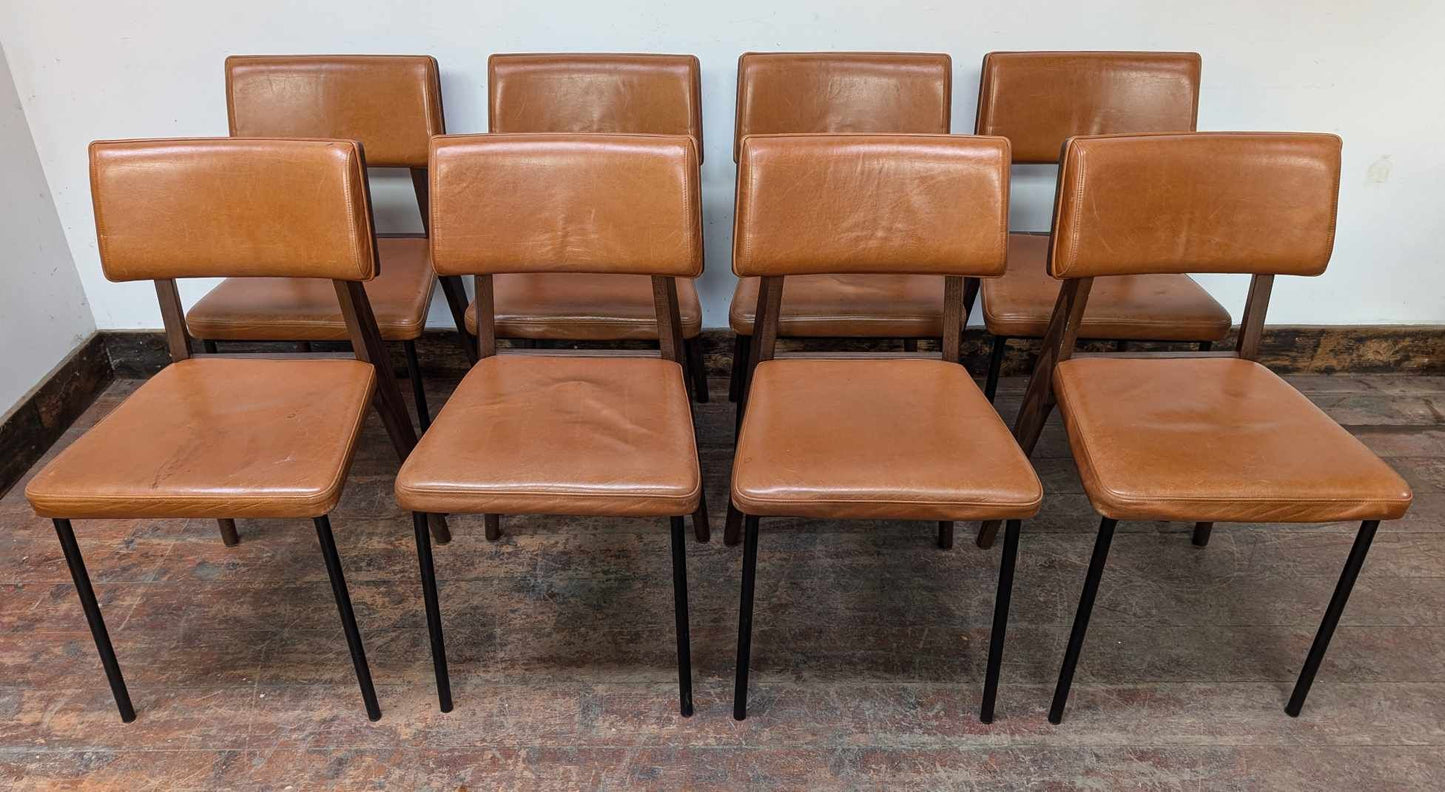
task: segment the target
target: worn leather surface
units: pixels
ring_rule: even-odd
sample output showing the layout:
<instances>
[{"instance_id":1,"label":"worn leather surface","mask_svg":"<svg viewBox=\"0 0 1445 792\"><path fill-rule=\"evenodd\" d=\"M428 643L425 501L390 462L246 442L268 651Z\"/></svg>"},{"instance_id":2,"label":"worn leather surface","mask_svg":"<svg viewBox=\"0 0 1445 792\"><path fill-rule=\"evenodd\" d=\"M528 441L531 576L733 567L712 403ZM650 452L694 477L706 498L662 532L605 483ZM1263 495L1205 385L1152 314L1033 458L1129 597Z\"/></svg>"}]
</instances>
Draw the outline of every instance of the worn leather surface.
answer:
<instances>
[{"instance_id":1,"label":"worn leather surface","mask_svg":"<svg viewBox=\"0 0 1445 792\"><path fill-rule=\"evenodd\" d=\"M1231 314L1190 277L1182 274L1148 274L1105 277L1095 280L1089 295L1078 337L1089 339L1104 339L1194 341L1217 341L1225 337L1231 325ZM984 321L989 333L998 336L1043 338L1060 290L1060 282L1048 276L1046 258L1050 239L1046 235L1011 234L1009 240L1009 265L1004 277L982 280L981 292Z\"/></svg>"},{"instance_id":2,"label":"worn leather surface","mask_svg":"<svg viewBox=\"0 0 1445 792\"><path fill-rule=\"evenodd\" d=\"M702 138L700 68L698 59L691 55L635 54L494 54L488 59L489 131L496 133L573 132L687 135L691 137L702 161Z\"/></svg>"},{"instance_id":3,"label":"worn leather surface","mask_svg":"<svg viewBox=\"0 0 1445 792\"><path fill-rule=\"evenodd\" d=\"M830 52L804 53L748 53L739 57L733 157L737 162L743 137L754 134L797 133L844 133L849 132L946 134L950 131L952 62L947 54Z\"/></svg>"},{"instance_id":4,"label":"worn leather surface","mask_svg":"<svg viewBox=\"0 0 1445 792\"><path fill-rule=\"evenodd\" d=\"M430 173L432 261L439 275L538 272L624 273L692 278L701 273L703 263L698 155L691 139L686 136L581 134L519 134L434 137Z\"/></svg>"},{"instance_id":5,"label":"worn leather surface","mask_svg":"<svg viewBox=\"0 0 1445 792\"><path fill-rule=\"evenodd\" d=\"M1317 275L1325 271L1333 246L1340 171L1341 139L1331 134L1231 132L1073 138L1067 146L1061 170L1052 241L1051 272L1059 278L1145 273L1200 272Z\"/></svg>"},{"instance_id":6,"label":"worn leather surface","mask_svg":"<svg viewBox=\"0 0 1445 792\"><path fill-rule=\"evenodd\" d=\"M464 378L400 470L395 487L399 503L407 510L441 513L555 514L630 516L683 516L696 510L701 484L691 414L680 365L657 358L562 357L503 355L482 359Z\"/></svg>"},{"instance_id":7,"label":"worn leather surface","mask_svg":"<svg viewBox=\"0 0 1445 792\"><path fill-rule=\"evenodd\" d=\"M739 170L733 243L733 269L738 276L830 274L921 274L994 276L1005 268L1009 182L1008 142L1003 138L939 135L754 135L743 141Z\"/></svg>"},{"instance_id":8,"label":"worn leather surface","mask_svg":"<svg viewBox=\"0 0 1445 792\"><path fill-rule=\"evenodd\" d=\"M1256 362L1234 359L1128 359L1101 357L1065 361L1056 368L1054 389L1086 491L1098 513L1114 519L1240 522L1323 522L1399 518L1412 502L1411 488L1390 467L1283 380Z\"/></svg>"},{"instance_id":9,"label":"worn leather surface","mask_svg":"<svg viewBox=\"0 0 1445 792\"><path fill-rule=\"evenodd\" d=\"M332 280L292 278L228 278L212 289L187 312L187 326L193 337L210 340L286 341L291 340L350 340ZM364 286L383 339L391 341L415 340L422 334L435 280L427 255L427 239L381 237L376 242L381 261L380 274Z\"/></svg>"},{"instance_id":10,"label":"worn leather surface","mask_svg":"<svg viewBox=\"0 0 1445 792\"><path fill-rule=\"evenodd\" d=\"M784 279L778 334L785 337L937 338L942 336L944 277L933 275L794 275ZM730 306L729 321L734 332L745 336L753 333L760 282L759 278L739 278Z\"/></svg>"},{"instance_id":11,"label":"worn leather surface","mask_svg":"<svg viewBox=\"0 0 1445 792\"><path fill-rule=\"evenodd\" d=\"M232 56L226 59L227 109L232 137L341 138L361 141L369 166L426 168L428 138L445 132L438 67L435 59L429 56L308 55L304 56Z\"/></svg>"},{"instance_id":12,"label":"worn leather surface","mask_svg":"<svg viewBox=\"0 0 1445 792\"><path fill-rule=\"evenodd\" d=\"M1072 136L1123 133L1184 132L1195 130L1202 59L1196 52L990 52L983 60L975 134L1005 136L1012 142L1015 163L1058 163L1063 141Z\"/></svg>"},{"instance_id":13,"label":"worn leather surface","mask_svg":"<svg viewBox=\"0 0 1445 792\"><path fill-rule=\"evenodd\" d=\"M338 501L375 382L375 367L355 360L284 360L200 358L180 361L163 369L41 470L26 488L26 496L39 515L59 518L312 517L328 513Z\"/></svg>"},{"instance_id":14,"label":"worn leather surface","mask_svg":"<svg viewBox=\"0 0 1445 792\"><path fill-rule=\"evenodd\" d=\"M361 151L353 141L214 139L97 141L90 145L90 177L100 259L105 276L112 281L193 277L262 276L368 280L374 276L376 265L368 194Z\"/></svg>"},{"instance_id":15,"label":"worn leather surface","mask_svg":"<svg viewBox=\"0 0 1445 792\"><path fill-rule=\"evenodd\" d=\"M929 360L828 360L786 359L762 362L756 368L738 440L731 489L734 504L747 515L851 519L971 520L1027 518L1036 514L1043 496L1041 484L1010 432L961 365Z\"/></svg>"},{"instance_id":16,"label":"worn leather surface","mask_svg":"<svg viewBox=\"0 0 1445 792\"><path fill-rule=\"evenodd\" d=\"M525 273L494 276L494 300L497 336L504 338L605 341L626 340L658 340L657 319L650 276L635 275L602 275L567 273ZM701 333L702 312L694 281L678 278L676 283L683 338L695 338ZM476 307L474 302L468 306L465 318L468 331L476 332Z\"/></svg>"}]
</instances>

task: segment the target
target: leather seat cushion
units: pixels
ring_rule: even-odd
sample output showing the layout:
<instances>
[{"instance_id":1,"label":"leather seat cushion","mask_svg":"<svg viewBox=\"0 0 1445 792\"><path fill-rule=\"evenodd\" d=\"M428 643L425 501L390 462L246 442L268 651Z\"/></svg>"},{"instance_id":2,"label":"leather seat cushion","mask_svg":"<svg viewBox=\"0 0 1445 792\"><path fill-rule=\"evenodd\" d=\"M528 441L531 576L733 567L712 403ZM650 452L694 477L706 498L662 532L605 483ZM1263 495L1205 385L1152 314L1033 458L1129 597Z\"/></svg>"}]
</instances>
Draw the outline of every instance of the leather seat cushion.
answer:
<instances>
[{"instance_id":1,"label":"leather seat cushion","mask_svg":"<svg viewBox=\"0 0 1445 792\"><path fill-rule=\"evenodd\" d=\"M935 275L801 275L784 277L778 335L786 337L821 337L934 338L942 336L944 279ZM740 336L753 334L760 278L740 278L733 296L729 315L730 325Z\"/></svg>"},{"instance_id":2,"label":"leather seat cushion","mask_svg":"<svg viewBox=\"0 0 1445 792\"><path fill-rule=\"evenodd\" d=\"M26 487L26 496L40 516L69 518L219 517L313 517L327 513L337 504L375 384L375 367L355 360L301 360L202 358L180 361L164 368L46 466Z\"/></svg>"},{"instance_id":3,"label":"leather seat cushion","mask_svg":"<svg viewBox=\"0 0 1445 792\"><path fill-rule=\"evenodd\" d=\"M1097 512L1114 519L1245 522L1322 522L1398 518L1406 512L1413 496L1405 481L1365 446L1282 379L1256 362L1236 359L1152 359L1100 357L1067 360L1057 367L1053 386L1086 491Z\"/></svg>"},{"instance_id":4,"label":"leather seat cushion","mask_svg":"<svg viewBox=\"0 0 1445 792\"><path fill-rule=\"evenodd\" d=\"M530 273L493 275L494 301L498 336L502 338L605 341L658 339L657 324L650 276L625 274ZM683 338L695 338L701 333L702 311L694 280L687 278L675 278ZM466 311L466 326L474 335L476 331L476 308L474 302Z\"/></svg>"},{"instance_id":5,"label":"leather seat cushion","mask_svg":"<svg viewBox=\"0 0 1445 792\"><path fill-rule=\"evenodd\" d=\"M556 514L619 516L683 516L696 510L702 487L690 408L679 364L658 358L503 355L482 359L463 379L401 469L396 482L397 499L405 509L437 513Z\"/></svg>"},{"instance_id":6,"label":"leather seat cushion","mask_svg":"<svg viewBox=\"0 0 1445 792\"><path fill-rule=\"evenodd\" d=\"M1227 335L1232 320L1228 312L1189 276L1181 274L1145 274L1096 278L1090 291L1079 336L1087 339L1185 341L1218 341ZM986 329L995 336L1038 338L1044 336L1062 284L1047 274L1048 235L1010 234L1008 270L1004 276L981 281L982 306Z\"/></svg>"},{"instance_id":7,"label":"leather seat cushion","mask_svg":"<svg viewBox=\"0 0 1445 792\"><path fill-rule=\"evenodd\" d=\"M191 335L206 340L287 341L338 341L350 339L331 280L304 278L227 278L196 303L186 315ZM364 286L384 340L414 340L422 334L436 278L431 268L426 238L382 237L376 240L382 271Z\"/></svg>"},{"instance_id":8,"label":"leather seat cushion","mask_svg":"<svg viewBox=\"0 0 1445 792\"><path fill-rule=\"evenodd\" d=\"M756 368L738 441L731 490L735 506L750 515L858 519L969 520L1027 518L1037 513L1043 494L1039 479L1008 429L962 366L927 359L857 360L784 359L763 362Z\"/></svg>"}]
</instances>

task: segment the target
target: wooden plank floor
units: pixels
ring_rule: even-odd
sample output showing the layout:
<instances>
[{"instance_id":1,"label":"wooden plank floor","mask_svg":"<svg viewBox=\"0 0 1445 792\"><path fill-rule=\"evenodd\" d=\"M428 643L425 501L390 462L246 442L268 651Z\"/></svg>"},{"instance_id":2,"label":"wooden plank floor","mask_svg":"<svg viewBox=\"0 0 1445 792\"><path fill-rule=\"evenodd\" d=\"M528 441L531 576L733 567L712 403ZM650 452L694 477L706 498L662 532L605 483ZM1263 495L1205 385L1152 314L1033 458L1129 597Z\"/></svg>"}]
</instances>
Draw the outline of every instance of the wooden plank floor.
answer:
<instances>
[{"instance_id":1,"label":"wooden plank floor","mask_svg":"<svg viewBox=\"0 0 1445 792\"><path fill-rule=\"evenodd\" d=\"M211 520L78 521L75 527L140 718L120 723L51 525L31 514L18 485L0 501L0 788L161 789L862 789L867 788L1442 789L1445 780L1445 377L1309 376L1293 382L1398 469L1416 489L1409 517L1382 527L1301 719L1282 710L1357 527L1219 525L1208 548L1192 547L1187 524L1124 523L1116 535L1065 724L1054 728L1044 718L1097 526L1055 419L1034 459L1048 492L1042 516L1024 525L996 724L976 721L1000 550L977 550L963 525L954 551L935 549L932 524L765 520L760 545L750 719L740 724L729 717L741 552L720 542L733 414L720 379L699 415L714 540L688 546L697 716L677 716L667 530L662 520L507 518L500 543L485 542L479 519L453 517L454 542L435 551L456 704L450 715L437 712L410 523L391 498L396 460L373 418L333 524L385 716L366 721L313 530L308 522L241 520L242 545L225 548ZM118 380L61 443L71 440L135 388ZM1023 382L1010 379L1000 392L1000 409L1011 420ZM441 405L452 383L433 383L432 405Z\"/></svg>"}]
</instances>

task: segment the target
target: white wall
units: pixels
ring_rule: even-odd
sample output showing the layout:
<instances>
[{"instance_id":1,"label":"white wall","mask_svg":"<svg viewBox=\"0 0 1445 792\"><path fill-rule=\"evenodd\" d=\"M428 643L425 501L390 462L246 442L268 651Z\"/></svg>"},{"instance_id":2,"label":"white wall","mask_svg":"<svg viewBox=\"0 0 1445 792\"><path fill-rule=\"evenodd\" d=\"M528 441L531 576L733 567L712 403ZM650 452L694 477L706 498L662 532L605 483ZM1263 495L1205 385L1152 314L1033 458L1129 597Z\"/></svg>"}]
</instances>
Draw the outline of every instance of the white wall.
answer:
<instances>
[{"instance_id":1,"label":"white wall","mask_svg":"<svg viewBox=\"0 0 1445 792\"><path fill-rule=\"evenodd\" d=\"M949 52L955 64L954 131L971 132L981 56L991 49L1171 49L1199 51L1204 63L1199 128L1328 131L1343 135L1345 154L1338 237L1332 267L1322 278L1288 278L1276 283L1269 320L1293 324L1445 322L1445 275L1438 238L1445 216L1445 105L1440 92L1445 73L1438 51L1445 24L1445 3L1429 0L1220 0L1210 3L1163 0L1015 0L980 3L737 0L711 4L656 0L504 0L477 4L458 0L318 0L304 4L270 0L222 4L179 0L91 2L0 0L0 32L51 189L98 324L106 329L161 326L149 284L107 284L98 267L86 176L85 145L94 138L226 134L221 60L230 53L431 53L441 61L449 131L485 130L485 61L488 53L515 51L625 51L694 53L702 60L706 157L704 168L708 270L702 282L707 325L724 326L733 277L729 271L733 168L730 153L737 54L747 50L916 50ZM1014 227L1035 230L1047 226L1053 179L1050 168L1032 167L1016 171ZM378 191L383 229L417 225L405 185L394 182ZM1246 285L1242 276L1201 279L1238 315ZM182 285L188 302L209 288L202 282ZM449 324L434 305L433 324Z\"/></svg>"},{"instance_id":2,"label":"white wall","mask_svg":"<svg viewBox=\"0 0 1445 792\"><path fill-rule=\"evenodd\" d=\"M96 329L66 241L7 63L0 52L0 171L5 177L0 193L0 417L8 413L21 398Z\"/></svg>"}]
</instances>

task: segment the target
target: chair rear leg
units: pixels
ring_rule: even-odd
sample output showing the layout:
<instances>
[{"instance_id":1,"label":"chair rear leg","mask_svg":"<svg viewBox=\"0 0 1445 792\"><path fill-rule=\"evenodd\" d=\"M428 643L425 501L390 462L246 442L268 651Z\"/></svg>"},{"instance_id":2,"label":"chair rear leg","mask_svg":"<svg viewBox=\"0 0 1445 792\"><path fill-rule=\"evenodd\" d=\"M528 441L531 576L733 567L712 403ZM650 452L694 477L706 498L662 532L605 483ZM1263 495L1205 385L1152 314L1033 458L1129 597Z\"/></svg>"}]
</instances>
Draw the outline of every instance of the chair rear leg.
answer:
<instances>
[{"instance_id":1,"label":"chair rear leg","mask_svg":"<svg viewBox=\"0 0 1445 792\"><path fill-rule=\"evenodd\" d=\"M759 520L757 516L745 516L746 534L743 564L734 702L734 718L740 721L746 718L747 696L751 643Z\"/></svg>"},{"instance_id":2,"label":"chair rear leg","mask_svg":"<svg viewBox=\"0 0 1445 792\"><path fill-rule=\"evenodd\" d=\"M116 704L123 722L129 723L135 720L136 716L103 619L69 520L56 518L53 523L84 611Z\"/></svg>"},{"instance_id":3,"label":"chair rear leg","mask_svg":"<svg viewBox=\"0 0 1445 792\"><path fill-rule=\"evenodd\" d=\"M220 518L217 521L221 537L224 545L228 547L236 546L239 542L239 536L234 519Z\"/></svg>"},{"instance_id":4,"label":"chair rear leg","mask_svg":"<svg viewBox=\"0 0 1445 792\"><path fill-rule=\"evenodd\" d=\"M954 523L951 521L938 521L938 529L937 544L939 548L945 550L952 549L954 542Z\"/></svg>"},{"instance_id":5,"label":"chair rear leg","mask_svg":"<svg viewBox=\"0 0 1445 792\"><path fill-rule=\"evenodd\" d=\"M993 403L1007 347L1008 337L996 336L992 339L992 344L984 391L985 397Z\"/></svg>"},{"instance_id":6,"label":"chair rear leg","mask_svg":"<svg viewBox=\"0 0 1445 792\"><path fill-rule=\"evenodd\" d=\"M691 717L694 713L690 651L690 641L685 544L685 519L680 516L670 517L672 562L675 614L676 646L679 684L680 713L684 717Z\"/></svg>"},{"instance_id":7,"label":"chair rear leg","mask_svg":"<svg viewBox=\"0 0 1445 792\"><path fill-rule=\"evenodd\" d=\"M204 352L208 354L216 354L218 350L216 342L212 340L203 340L202 345Z\"/></svg>"},{"instance_id":8,"label":"chair rear leg","mask_svg":"<svg viewBox=\"0 0 1445 792\"><path fill-rule=\"evenodd\" d=\"M381 714L366 658L330 525L327 515L314 518L316 530L353 662L354 667L369 719L374 722L380 719Z\"/></svg>"},{"instance_id":9,"label":"chair rear leg","mask_svg":"<svg viewBox=\"0 0 1445 792\"><path fill-rule=\"evenodd\" d=\"M751 336L739 334L735 336L735 340L730 372L729 401L736 402L740 399L750 352Z\"/></svg>"},{"instance_id":10,"label":"chair rear leg","mask_svg":"<svg viewBox=\"0 0 1445 792\"><path fill-rule=\"evenodd\" d=\"M424 433L429 429L430 423L429 411L416 348L414 340L403 341L409 380L413 390L415 405L418 417L420 429Z\"/></svg>"},{"instance_id":11,"label":"chair rear leg","mask_svg":"<svg viewBox=\"0 0 1445 792\"><path fill-rule=\"evenodd\" d=\"M1097 592L1117 521L1103 517L1096 541L1073 624L1064 660L1047 720L1056 725L1061 722Z\"/></svg>"},{"instance_id":12,"label":"chair rear leg","mask_svg":"<svg viewBox=\"0 0 1445 792\"><path fill-rule=\"evenodd\" d=\"M1378 527L1379 521L1364 521L1360 528L1338 582L1286 708L1286 713L1292 717L1298 717L1352 590Z\"/></svg>"},{"instance_id":13,"label":"chair rear leg","mask_svg":"<svg viewBox=\"0 0 1445 792\"><path fill-rule=\"evenodd\" d=\"M694 400L699 403L707 403L709 399L709 394L706 365L700 336L684 341L685 356L692 384Z\"/></svg>"},{"instance_id":14,"label":"chair rear leg","mask_svg":"<svg viewBox=\"0 0 1445 792\"><path fill-rule=\"evenodd\" d=\"M1197 522L1192 535L1192 544L1199 547L1207 546L1211 537L1213 522Z\"/></svg>"},{"instance_id":15,"label":"chair rear leg","mask_svg":"<svg viewBox=\"0 0 1445 792\"><path fill-rule=\"evenodd\" d=\"M993 623L990 636L990 644L983 699L980 714L981 723L991 723L993 719L1009 611L1021 521L1009 520L1006 527L1005 540L998 582Z\"/></svg>"},{"instance_id":16,"label":"chair rear leg","mask_svg":"<svg viewBox=\"0 0 1445 792\"><path fill-rule=\"evenodd\" d=\"M485 538L489 541L497 541L500 537L500 515L496 514L484 514L484 521Z\"/></svg>"},{"instance_id":17,"label":"chair rear leg","mask_svg":"<svg viewBox=\"0 0 1445 792\"><path fill-rule=\"evenodd\" d=\"M427 517L425 513L413 512L414 530L420 570L440 711L449 713L453 707L445 649Z\"/></svg>"}]
</instances>

